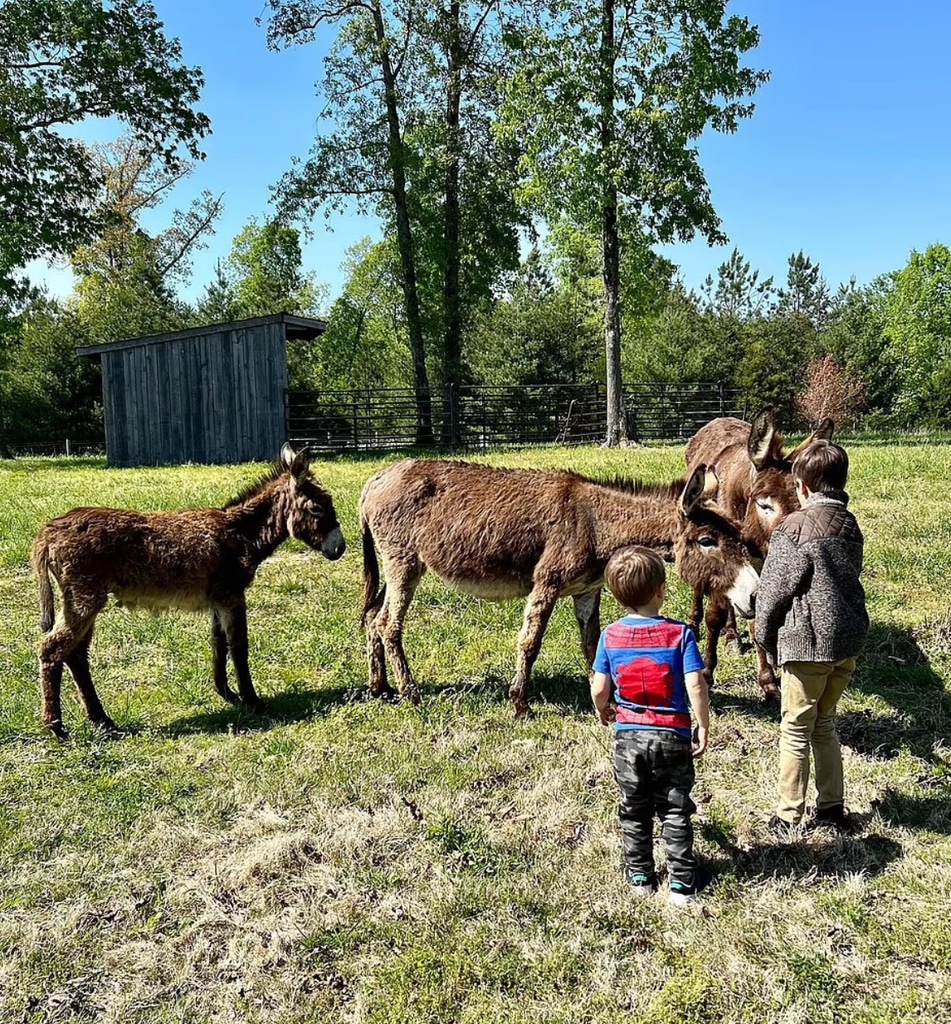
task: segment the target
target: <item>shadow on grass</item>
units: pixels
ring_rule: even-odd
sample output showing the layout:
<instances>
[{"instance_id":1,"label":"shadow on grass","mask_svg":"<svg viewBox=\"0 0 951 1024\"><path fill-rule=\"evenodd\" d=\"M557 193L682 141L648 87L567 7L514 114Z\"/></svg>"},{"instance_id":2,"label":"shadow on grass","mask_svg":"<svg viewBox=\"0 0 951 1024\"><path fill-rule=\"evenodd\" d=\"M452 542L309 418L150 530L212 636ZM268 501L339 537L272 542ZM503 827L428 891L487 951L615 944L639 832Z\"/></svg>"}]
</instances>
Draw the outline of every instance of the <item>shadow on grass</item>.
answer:
<instances>
[{"instance_id":1,"label":"shadow on grass","mask_svg":"<svg viewBox=\"0 0 951 1024\"><path fill-rule=\"evenodd\" d=\"M740 848L714 821L698 822L697 831L727 856L713 868L720 874L732 874L739 878L802 878L811 876L840 877L861 872L867 875L877 875L891 862L902 856L903 848L899 843L883 835L845 836L827 828L814 830L791 842L776 841L759 843ZM873 813L852 816L858 827L864 827L873 817Z\"/></svg>"},{"instance_id":2,"label":"shadow on grass","mask_svg":"<svg viewBox=\"0 0 951 1024\"><path fill-rule=\"evenodd\" d=\"M921 636L937 648L948 644L951 625L946 622L925 625L916 631L891 624L872 623L865 650L859 660L851 685L856 691L879 696L894 708L891 714L879 717L868 711L844 715L839 720L839 731L842 742L862 754L887 760L896 757L903 748L926 761L945 763L935 753L936 743L951 736L951 698L944 680L934 669L921 641Z\"/></svg>"},{"instance_id":3,"label":"shadow on grass","mask_svg":"<svg viewBox=\"0 0 951 1024\"><path fill-rule=\"evenodd\" d=\"M223 704L219 709L178 718L157 731L163 734L174 736L198 733L256 732L317 717L337 707L364 699L366 694L352 687L333 687L316 690L287 692L266 699L266 712L257 714L242 706Z\"/></svg>"},{"instance_id":4,"label":"shadow on grass","mask_svg":"<svg viewBox=\"0 0 951 1024\"><path fill-rule=\"evenodd\" d=\"M884 821L893 826L901 826L951 835L951 802L947 795L928 797L909 796L889 789L876 807Z\"/></svg>"},{"instance_id":5,"label":"shadow on grass","mask_svg":"<svg viewBox=\"0 0 951 1024\"><path fill-rule=\"evenodd\" d=\"M879 875L890 863L903 856L903 846L888 837L874 834L860 837L841 837L833 835L829 839L813 840L806 842L757 844L747 849L731 851L733 872L739 878L770 878L841 877L859 873L869 876Z\"/></svg>"}]
</instances>

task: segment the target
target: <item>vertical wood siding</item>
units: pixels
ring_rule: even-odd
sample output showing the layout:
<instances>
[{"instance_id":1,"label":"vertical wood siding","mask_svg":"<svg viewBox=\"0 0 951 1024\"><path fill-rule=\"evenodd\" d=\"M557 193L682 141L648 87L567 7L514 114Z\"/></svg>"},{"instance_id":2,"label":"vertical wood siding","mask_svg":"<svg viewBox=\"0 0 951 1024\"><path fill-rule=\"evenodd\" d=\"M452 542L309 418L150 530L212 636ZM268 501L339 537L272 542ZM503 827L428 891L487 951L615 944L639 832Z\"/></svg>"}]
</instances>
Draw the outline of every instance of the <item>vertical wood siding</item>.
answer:
<instances>
[{"instance_id":1,"label":"vertical wood siding","mask_svg":"<svg viewBox=\"0 0 951 1024\"><path fill-rule=\"evenodd\" d=\"M108 462L120 466L191 462L211 464L270 460L277 456L284 438L284 393L287 382L285 324L277 323L217 332L102 353L102 374Z\"/></svg>"}]
</instances>

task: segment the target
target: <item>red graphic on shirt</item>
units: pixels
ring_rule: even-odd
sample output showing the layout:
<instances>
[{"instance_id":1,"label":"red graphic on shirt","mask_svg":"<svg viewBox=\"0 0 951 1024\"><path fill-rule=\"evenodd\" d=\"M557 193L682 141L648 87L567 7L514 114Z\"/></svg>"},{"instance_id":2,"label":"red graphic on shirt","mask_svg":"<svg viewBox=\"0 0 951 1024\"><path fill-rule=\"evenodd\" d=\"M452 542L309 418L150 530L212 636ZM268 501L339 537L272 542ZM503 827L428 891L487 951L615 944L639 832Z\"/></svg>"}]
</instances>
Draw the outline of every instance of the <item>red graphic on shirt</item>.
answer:
<instances>
[{"instance_id":1,"label":"red graphic on shirt","mask_svg":"<svg viewBox=\"0 0 951 1024\"><path fill-rule=\"evenodd\" d=\"M616 622L607 628L605 642L605 649L635 649L640 650L656 648L678 648L682 640L684 627L676 623L661 622L648 625L628 625Z\"/></svg>"},{"instance_id":2,"label":"red graphic on shirt","mask_svg":"<svg viewBox=\"0 0 951 1024\"><path fill-rule=\"evenodd\" d=\"M672 707L674 692L674 676L671 666L665 663L660 663L648 657L639 657L618 667L616 678L616 683L619 697L623 701L645 707Z\"/></svg>"}]
</instances>

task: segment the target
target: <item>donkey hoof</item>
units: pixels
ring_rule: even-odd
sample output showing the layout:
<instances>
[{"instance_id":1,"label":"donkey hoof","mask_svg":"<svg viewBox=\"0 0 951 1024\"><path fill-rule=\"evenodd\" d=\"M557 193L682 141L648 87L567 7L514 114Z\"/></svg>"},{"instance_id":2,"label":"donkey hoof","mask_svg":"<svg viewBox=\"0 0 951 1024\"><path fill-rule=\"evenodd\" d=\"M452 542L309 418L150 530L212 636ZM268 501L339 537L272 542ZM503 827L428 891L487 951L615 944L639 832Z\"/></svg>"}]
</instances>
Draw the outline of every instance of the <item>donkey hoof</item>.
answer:
<instances>
[{"instance_id":1,"label":"donkey hoof","mask_svg":"<svg viewBox=\"0 0 951 1024\"><path fill-rule=\"evenodd\" d=\"M418 707L422 701L418 690L414 689L407 689L403 695L413 707Z\"/></svg>"},{"instance_id":2,"label":"donkey hoof","mask_svg":"<svg viewBox=\"0 0 951 1024\"><path fill-rule=\"evenodd\" d=\"M517 721L532 721L535 717L535 713L529 705L523 703L514 705L514 716Z\"/></svg>"},{"instance_id":3,"label":"donkey hoof","mask_svg":"<svg viewBox=\"0 0 951 1024\"><path fill-rule=\"evenodd\" d=\"M267 706L264 701L259 698L255 698L244 703L245 705L250 712L255 715L267 715Z\"/></svg>"},{"instance_id":4,"label":"donkey hoof","mask_svg":"<svg viewBox=\"0 0 951 1024\"><path fill-rule=\"evenodd\" d=\"M92 723L97 730L104 734L117 736L122 735L122 732L113 720L107 716L101 719L94 720Z\"/></svg>"},{"instance_id":5,"label":"donkey hoof","mask_svg":"<svg viewBox=\"0 0 951 1024\"><path fill-rule=\"evenodd\" d=\"M773 677L768 679L760 679L759 682L766 700L781 698L781 690L778 684Z\"/></svg>"},{"instance_id":6,"label":"donkey hoof","mask_svg":"<svg viewBox=\"0 0 951 1024\"><path fill-rule=\"evenodd\" d=\"M381 700L387 702L393 702L397 700L399 696L398 692L387 683L374 689L371 689L370 694L372 698Z\"/></svg>"},{"instance_id":7,"label":"donkey hoof","mask_svg":"<svg viewBox=\"0 0 951 1024\"><path fill-rule=\"evenodd\" d=\"M69 732L61 720L57 720L46 724L46 726L55 737L61 741L69 741L71 737Z\"/></svg>"}]
</instances>

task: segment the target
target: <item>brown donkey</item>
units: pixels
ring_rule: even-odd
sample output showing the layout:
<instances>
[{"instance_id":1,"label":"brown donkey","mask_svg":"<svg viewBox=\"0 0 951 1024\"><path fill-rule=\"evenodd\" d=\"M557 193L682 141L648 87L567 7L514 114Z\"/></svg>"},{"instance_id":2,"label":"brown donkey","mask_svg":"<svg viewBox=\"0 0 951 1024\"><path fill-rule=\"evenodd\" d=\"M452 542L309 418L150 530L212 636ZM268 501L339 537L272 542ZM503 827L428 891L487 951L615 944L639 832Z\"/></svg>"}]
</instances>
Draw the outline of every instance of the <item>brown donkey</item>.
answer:
<instances>
[{"instance_id":1,"label":"brown donkey","mask_svg":"<svg viewBox=\"0 0 951 1024\"><path fill-rule=\"evenodd\" d=\"M801 450L815 439L832 437L834 421L825 418L799 447L784 454L782 437L778 434L772 407L767 406L758 412L751 423L732 417L717 418L706 425L688 441L685 457L688 472L700 464L714 468L721 483L719 500L727 515L739 524L743 540L759 559L765 556L771 534L783 517L799 507L791 472L792 461ZM690 622L696 631L702 618L707 628L705 658L708 682L712 683L717 661L717 647L720 635L726 625L728 638L736 639L735 619L728 603L722 600L709 600L704 617L703 591L696 587ZM767 697L779 694L775 675L758 648L758 681Z\"/></svg>"},{"instance_id":2,"label":"brown donkey","mask_svg":"<svg viewBox=\"0 0 951 1024\"><path fill-rule=\"evenodd\" d=\"M572 596L585 656L591 666L600 634L599 609L604 566L614 549L634 543L654 547L673 557L684 580L706 593L725 596L749 616L758 579L736 528L715 509L716 477L699 466L688 480L659 485L596 481L569 472L503 469L451 461L405 460L384 469L367 482L360 501L365 583L364 624L366 628L371 692L376 695L393 694L386 680L386 657L390 660L402 694L415 703L420 698L402 646L403 622L421 576L429 568L455 589L489 599L528 598L518 645L517 670L509 691L518 718L527 714L529 676L557 598ZM379 546L386 582L382 592L375 544Z\"/></svg>"},{"instance_id":3,"label":"brown donkey","mask_svg":"<svg viewBox=\"0 0 951 1024\"><path fill-rule=\"evenodd\" d=\"M116 728L103 709L91 678L88 654L96 617L113 593L121 606L159 609L211 610L214 689L226 700L260 710L264 707L254 690L249 669L245 592L261 564L291 535L333 560L343 555L345 544L329 492L309 472L310 455L285 445L271 472L222 508L150 513L108 508L77 508L47 523L35 541L31 560L39 579L42 639L39 656L44 724L62 739L68 735L62 721L60 694L64 663L70 668L90 721L105 729ZM226 659L229 650L237 679L238 695L228 687ZM61 590L62 606L54 625L53 574Z\"/></svg>"}]
</instances>

